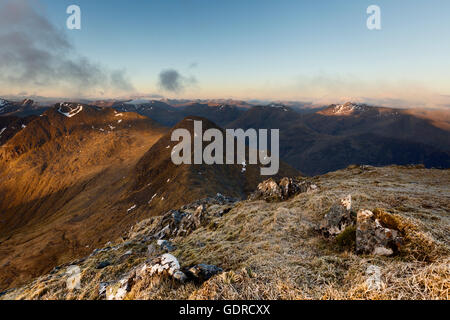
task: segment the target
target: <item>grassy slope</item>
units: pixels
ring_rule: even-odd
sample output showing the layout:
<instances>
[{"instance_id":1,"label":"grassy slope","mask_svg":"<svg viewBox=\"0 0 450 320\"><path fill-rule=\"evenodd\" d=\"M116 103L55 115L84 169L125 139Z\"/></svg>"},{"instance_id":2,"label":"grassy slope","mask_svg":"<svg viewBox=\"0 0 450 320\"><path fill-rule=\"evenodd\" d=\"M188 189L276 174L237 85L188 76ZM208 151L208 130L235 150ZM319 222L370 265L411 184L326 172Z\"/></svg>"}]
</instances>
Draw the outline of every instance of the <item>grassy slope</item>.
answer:
<instances>
[{"instance_id":1,"label":"grassy slope","mask_svg":"<svg viewBox=\"0 0 450 320\"><path fill-rule=\"evenodd\" d=\"M126 298L131 299L377 299L448 299L450 287L449 281L450 213L450 171L399 167L393 166L366 170L356 168L342 170L313 178L314 183L319 186L319 190L299 195L287 201L279 203L268 203L261 201L248 201L238 202L229 213L187 236L172 239L177 248L173 253L184 267L199 263L217 264L226 271L201 285L192 284L180 285L166 279L144 278L136 284ZM320 220L333 203L348 193L352 194L354 210L380 207L398 215L405 221L418 227L418 239L429 241L440 250L432 251L427 242L416 244L429 258L427 263L414 254L395 257L356 256L351 247L344 248L324 238L314 230ZM53 274L39 278L29 285L6 294L3 299L98 299L98 285L102 281L117 281L123 274L146 260L147 241L139 241L158 221L156 217L138 224L130 234L130 239L117 241L117 249L105 252L78 263L82 270L82 290L67 291L65 266ZM368 290L366 269L370 264L381 267L382 290ZM113 261L113 265L101 270L95 270L95 264L105 259ZM134 252L130 257L122 255L131 248ZM207 210L218 210L210 206Z\"/></svg>"}]
</instances>

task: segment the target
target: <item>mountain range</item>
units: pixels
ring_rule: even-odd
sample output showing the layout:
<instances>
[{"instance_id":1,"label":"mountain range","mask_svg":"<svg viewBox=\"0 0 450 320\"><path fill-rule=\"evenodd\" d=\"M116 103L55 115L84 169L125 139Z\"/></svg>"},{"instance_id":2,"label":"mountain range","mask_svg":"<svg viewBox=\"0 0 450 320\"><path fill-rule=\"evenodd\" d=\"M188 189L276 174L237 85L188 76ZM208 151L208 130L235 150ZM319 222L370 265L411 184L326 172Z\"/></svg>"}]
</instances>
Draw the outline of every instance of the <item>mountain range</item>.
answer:
<instances>
[{"instance_id":1,"label":"mountain range","mask_svg":"<svg viewBox=\"0 0 450 320\"><path fill-rule=\"evenodd\" d=\"M301 172L308 175L321 174L343 168L353 163L374 165L405 164L423 164L427 167L449 168L450 164L450 120L444 111L429 111L421 113L410 109L396 109L370 106L363 104L349 103L314 109L301 109L293 108L277 103L272 103L266 106L253 106L248 108L232 105L220 105L195 102L176 107L157 100L144 103L119 103L112 106L123 112L132 111L148 117L166 126L172 126L187 116L198 116L206 118L225 128L259 129L263 128L280 129L280 157Z\"/></svg>"}]
</instances>

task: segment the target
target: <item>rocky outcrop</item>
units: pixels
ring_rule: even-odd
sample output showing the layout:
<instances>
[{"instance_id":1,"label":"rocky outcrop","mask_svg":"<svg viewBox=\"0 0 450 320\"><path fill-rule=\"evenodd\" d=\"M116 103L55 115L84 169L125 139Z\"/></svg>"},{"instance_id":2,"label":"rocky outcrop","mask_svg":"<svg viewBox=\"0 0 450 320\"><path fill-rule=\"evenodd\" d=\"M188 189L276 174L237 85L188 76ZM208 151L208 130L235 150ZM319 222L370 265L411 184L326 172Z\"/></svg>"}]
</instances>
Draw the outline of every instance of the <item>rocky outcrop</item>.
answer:
<instances>
[{"instance_id":1,"label":"rocky outcrop","mask_svg":"<svg viewBox=\"0 0 450 320\"><path fill-rule=\"evenodd\" d=\"M332 206L330 210L326 213L320 224L320 230L325 236L329 236L333 237L338 235L342 233L346 228L354 224L354 218L352 214L352 202L351 195L349 195L342 199L337 203Z\"/></svg>"},{"instance_id":2,"label":"rocky outcrop","mask_svg":"<svg viewBox=\"0 0 450 320\"><path fill-rule=\"evenodd\" d=\"M187 236L195 230L202 226L208 225L212 218L216 217L220 217L229 212L237 201L237 199L227 197L217 193L217 196L213 198L207 198L199 200L184 206L177 210L171 210L167 212L159 219L158 223L149 230L148 231L152 238L159 240L168 239L180 236ZM136 228L131 230L131 233L140 231ZM166 251L171 251L170 247L165 247ZM140 225L139 228L145 228L145 225ZM165 246L162 242L159 246ZM153 221L147 221L150 223Z\"/></svg>"},{"instance_id":3,"label":"rocky outcrop","mask_svg":"<svg viewBox=\"0 0 450 320\"><path fill-rule=\"evenodd\" d=\"M159 247L163 250L167 252L171 252L171 251L175 250L175 246L169 241L165 240L158 240L157 243Z\"/></svg>"},{"instance_id":4,"label":"rocky outcrop","mask_svg":"<svg viewBox=\"0 0 450 320\"><path fill-rule=\"evenodd\" d=\"M197 265L187 269L186 273L189 277L197 281L198 282L203 282L208 280L215 275L222 272L223 270L217 266L211 265L201 264Z\"/></svg>"},{"instance_id":5,"label":"rocky outcrop","mask_svg":"<svg viewBox=\"0 0 450 320\"><path fill-rule=\"evenodd\" d=\"M106 283L100 283L99 288L99 296L104 297L108 300L123 300L128 292L130 292L135 283L146 277L153 277L157 276L174 280L179 283L182 284L188 281L194 281L198 283L206 281L218 273L222 272L222 269L213 265L201 264L182 270L176 257L171 254L167 253L158 257L135 268L125 276L118 281L112 284Z\"/></svg>"},{"instance_id":6,"label":"rocky outcrop","mask_svg":"<svg viewBox=\"0 0 450 320\"><path fill-rule=\"evenodd\" d=\"M384 227L376 217L372 211L366 210L359 210L357 214L356 243L356 253L388 256L393 255L399 248L402 243L402 239L399 235L398 231Z\"/></svg>"},{"instance_id":7,"label":"rocky outcrop","mask_svg":"<svg viewBox=\"0 0 450 320\"><path fill-rule=\"evenodd\" d=\"M150 270L149 271L150 276L157 275L168 276L173 278L181 282L185 282L186 278L187 278L185 274L180 270L180 265L177 259L173 255L169 254L165 254L153 260L151 266L147 267L145 264L142 271Z\"/></svg>"},{"instance_id":8,"label":"rocky outcrop","mask_svg":"<svg viewBox=\"0 0 450 320\"><path fill-rule=\"evenodd\" d=\"M308 181L304 180L301 181L297 179L288 178L284 177L286 178L281 179L279 183L276 182L271 178L259 184L256 191L250 195L249 200L255 200L262 199L268 201L279 201L286 200L293 196L297 194L306 192L317 189L317 186Z\"/></svg>"},{"instance_id":9,"label":"rocky outcrop","mask_svg":"<svg viewBox=\"0 0 450 320\"><path fill-rule=\"evenodd\" d=\"M336 204L331 207L322 220L320 224L319 229L324 236L339 239L339 237L346 229L350 230L350 226L354 231L356 223L356 232L349 233L352 237L352 241L356 246L356 252L359 254L365 254L390 256L399 251L402 241L399 231L391 228L387 228L373 212L368 210L359 210L355 217L352 207L352 202L351 195L342 199Z\"/></svg>"}]
</instances>

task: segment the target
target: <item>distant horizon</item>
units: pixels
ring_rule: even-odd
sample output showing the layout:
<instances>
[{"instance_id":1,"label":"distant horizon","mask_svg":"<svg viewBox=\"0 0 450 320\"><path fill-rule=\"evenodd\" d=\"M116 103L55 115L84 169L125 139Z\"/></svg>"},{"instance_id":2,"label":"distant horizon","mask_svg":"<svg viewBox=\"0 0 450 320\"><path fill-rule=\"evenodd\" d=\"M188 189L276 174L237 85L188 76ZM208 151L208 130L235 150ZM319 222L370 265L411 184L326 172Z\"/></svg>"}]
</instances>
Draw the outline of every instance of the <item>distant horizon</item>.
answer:
<instances>
[{"instance_id":1,"label":"distant horizon","mask_svg":"<svg viewBox=\"0 0 450 320\"><path fill-rule=\"evenodd\" d=\"M409 109L446 111L450 111L450 105L429 107L419 106L403 105L396 103L382 102L378 102L367 100L344 99L330 100L330 102L316 102L304 100L274 99L261 99L253 98L243 99L230 97L226 98L193 98L177 97L173 98L167 97L130 96L128 97L50 97L31 95L7 95L0 95L0 99L18 102L27 99L43 104L52 104L62 102L82 103L86 102L107 101L130 101L137 100L160 101L170 101L180 103L198 102L201 103L214 102L212 103L229 102L245 103L251 106L275 104L295 104L307 108L320 108L333 105L339 105L347 103L362 104L375 107L380 107L398 109ZM144 104L147 102L137 103Z\"/></svg>"}]
</instances>

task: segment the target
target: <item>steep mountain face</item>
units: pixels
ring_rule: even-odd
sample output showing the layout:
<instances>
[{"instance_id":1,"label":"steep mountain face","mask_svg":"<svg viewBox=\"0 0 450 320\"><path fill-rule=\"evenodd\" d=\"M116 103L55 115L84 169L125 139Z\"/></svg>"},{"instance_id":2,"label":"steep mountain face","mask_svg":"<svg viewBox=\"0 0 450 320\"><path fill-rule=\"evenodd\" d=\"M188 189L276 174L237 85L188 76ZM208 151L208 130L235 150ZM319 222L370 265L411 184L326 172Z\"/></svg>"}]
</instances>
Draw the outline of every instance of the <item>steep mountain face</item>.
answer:
<instances>
[{"instance_id":1,"label":"steep mountain face","mask_svg":"<svg viewBox=\"0 0 450 320\"><path fill-rule=\"evenodd\" d=\"M187 103L174 107L162 101L143 101L138 100L129 102L119 103L112 106L117 110L123 112L135 112L148 117L166 126L173 126L179 122L184 118L188 116L196 116L208 119L213 122L222 127L235 120L241 116L246 110L243 108L232 105L211 103Z\"/></svg>"},{"instance_id":2,"label":"steep mountain face","mask_svg":"<svg viewBox=\"0 0 450 320\"><path fill-rule=\"evenodd\" d=\"M14 286L51 269L57 264L81 257L101 245L119 236L129 227L138 221L158 214L201 197L221 193L236 197L245 197L264 177L260 176L259 167L238 165L223 166L191 165L175 166L171 160L171 149L174 145L166 128L145 117L132 112L120 112L110 108L103 108L71 103L61 103L37 117L0 147L0 289ZM297 171L282 163L280 175L298 175ZM176 126L192 129L192 119L187 119ZM217 126L205 119L197 118L204 121L204 129Z\"/></svg>"},{"instance_id":3,"label":"steep mountain face","mask_svg":"<svg viewBox=\"0 0 450 320\"><path fill-rule=\"evenodd\" d=\"M152 100L154 101L138 101L122 102L111 106L115 109L121 112L135 112L141 115L144 115L165 126L172 126L182 120L184 116L180 111L180 110L164 102L160 101Z\"/></svg>"},{"instance_id":4,"label":"steep mountain face","mask_svg":"<svg viewBox=\"0 0 450 320\"><path fill-rule=\"evenodd\" d=\"M23 129L32 121L37 118L34 116L22 117L10 116L0 116L0 145L4 144L8 140L13 137L16 133Z\"/></svg>"},{"instance_id":5,"label":"steep mountain face","mask_svg":"<svg viewBox=\"0 0 450 320\"><path fill-rule=\"evenodd\" d=\"M0 98L0 116L13 116L24 117L32 115L38 115L42 113L49 108L41 106L30 99L25 99L20 102L11 101Z\"/></svg>"},{"instance_id":6,"label":"steep mountain face","mask_svg":"<svg viewBox=\"0 0 450 320\"><path fill-rule=\"evenodd\" d=\"M215 123L219 126L224 127L229 123L237 119L246 112L246 109L237 106L224 104L203 104L195 103L181 108L182 112L185 116L196 116L208 119Z\"/></svg>"},{"instance_id":7,"label":"steep mountain face","mask_svg":"<svg viewBox=\"0 0 450 320\"><path fill-rule=\"evenodd\" d=\"M222 130L212 122L206 119L198 117L188 117L179 123L168 133L159 140L139 161L135 170L135 179L132 197L139 208L143 206L158 214L176 206L191 202L196 199L208 196L214 196L218 193L237 198L244 198L254 189L257 184L267 178L260 175L260 166L240 163L229 165L186 164L176 165L171 161L171 155L174 147L179 142L171 142L172 131L181 128L187 129L194 138L194 121L201 121L203 132L212 128ZM299 171L280 161L280 170L275 177L299 175ZM193 160L193 147L190 153ZM203 148L208 144L204 141Z\"/></svg>"},{"instance_id":8,"label":"steep mountain face","mask_svg":"<svg viewBox=\"0 0 450 320\"><path fill-rule=\"evenodd\" d=\"M288 163L305 174L312 175L324 173L340 169L354 163L363 164L379 165L419 163L431 167L450 168L450 131L440 126L435 126L435 121L422 117L415 116L407 110L400 110L347 103L343 105L333 105L323 110L308 114L300 114L285 106L269 107L254 107L233 122L229 123L226 127L235 128L280 128L280 156Z\"/></svg>"},{"instance_id":9,"label":"steep mountain face","mask_svg":"<svg viewBox=\"0 0 450 320\"><path fill-rule=\"evenodd\" d=\"M13 285L51 268L54 263L78 256L89 250L89 246L100 243L104 243L105 239L119 234L121 224L136 220L126 214L126 209L120 212L114 205L119 200L129 182L126 178L140 157L165 133L166 129L146 118L133 113L119 113L111 109L104 109L75 104L60 104L36 118L0 147L0 281L1 287Z\"/></svg>"}]
</instances>

